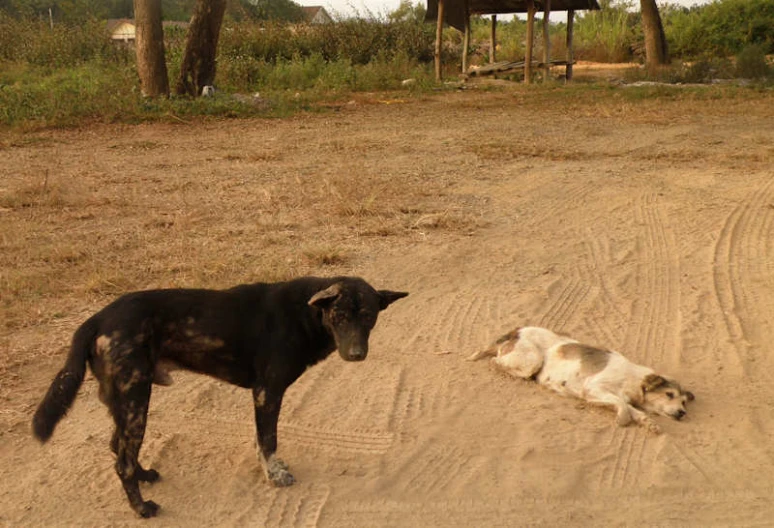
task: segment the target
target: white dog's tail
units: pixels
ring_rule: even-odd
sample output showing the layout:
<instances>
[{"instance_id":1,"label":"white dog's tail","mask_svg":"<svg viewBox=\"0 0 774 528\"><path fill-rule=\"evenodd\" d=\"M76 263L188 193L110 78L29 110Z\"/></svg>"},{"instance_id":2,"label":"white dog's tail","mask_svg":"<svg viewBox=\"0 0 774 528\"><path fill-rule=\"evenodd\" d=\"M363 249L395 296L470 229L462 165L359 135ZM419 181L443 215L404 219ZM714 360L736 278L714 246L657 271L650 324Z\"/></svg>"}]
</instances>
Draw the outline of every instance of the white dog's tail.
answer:
<instances>
[{"instance_id":1,"label":"white dog's tail","mask_svg":"<svg viewBox=\"0 0 774 528\"><path fill-rule=\"evenodd\" d=\"M494 345L484 350L475 352L467 358L467 361L476 361L485 357L497 356L498 350L498 346Z\"/></svg>"},{"instance_id":2,"label":"white dog's tail","mask_svg":"<svg viewBox=\"0 0 774 528\"><path fill-rule=\"evenodd\" d=\"M519 338L519 333L522 328L516 328L516 329L500 337L489 348L474 353L467 358L468 361L475 361L487 357L497 356L501 345L507 341L517 341Z\"/></svg>"}]
</instances>

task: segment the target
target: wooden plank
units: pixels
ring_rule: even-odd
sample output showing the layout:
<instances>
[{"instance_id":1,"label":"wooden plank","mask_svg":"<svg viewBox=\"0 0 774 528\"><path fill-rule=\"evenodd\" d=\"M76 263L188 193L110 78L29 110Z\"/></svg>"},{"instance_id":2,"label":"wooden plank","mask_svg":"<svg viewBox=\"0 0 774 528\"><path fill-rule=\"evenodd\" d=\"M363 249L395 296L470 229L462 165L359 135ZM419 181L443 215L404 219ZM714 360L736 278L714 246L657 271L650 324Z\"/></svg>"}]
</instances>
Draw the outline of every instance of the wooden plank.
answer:
<instances>
[{"instance_id":1,"label":"wooden plank","mask_svg":"<svg viewBox=\"0 0 774 528\"><path fill-rule=\"evenodd\" d=\"M518 61L512 62L504 61L493 64L475 67L470 71L470 76L481 76L511 73L525 69L525 61ZM567 61L558 59L550 60L550 66L567 66ZM532 68L542 69L545 65L542 61L532 61Z\"/></svg>"}]
</instances>

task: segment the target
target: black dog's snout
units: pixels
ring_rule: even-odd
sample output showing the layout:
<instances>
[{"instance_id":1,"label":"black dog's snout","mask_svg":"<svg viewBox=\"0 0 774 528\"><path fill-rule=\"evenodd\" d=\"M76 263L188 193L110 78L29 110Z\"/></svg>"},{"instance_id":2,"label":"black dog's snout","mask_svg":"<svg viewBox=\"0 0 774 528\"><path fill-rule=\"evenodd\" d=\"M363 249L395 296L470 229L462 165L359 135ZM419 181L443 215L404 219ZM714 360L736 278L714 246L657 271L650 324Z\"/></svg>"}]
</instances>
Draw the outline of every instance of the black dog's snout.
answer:
<instances>
[{"instance_id":1,"label":"black dog's snout","mask_svg":"<svg viewBox=\"0 0 774 528\"><path fill-rule=\"evenodd\" d=\"M351 350L348 355L348 360L351 361L361 361L365 359L367 355L367 351L363 350L364 349L360 349L358 350Z\"/></svg>"},{"instance_id":2,"label":"black dog's snout","mask_svg":"<svg viewBox=\"0 0 774 528\"><path fill-rule=\"evenodd\" d=\"M339 352L342 358L347 361L351 361L356 362L365 360L368 352L367 346L346 346L346 345L339 348Z\"/></svg>"}]
</instances>

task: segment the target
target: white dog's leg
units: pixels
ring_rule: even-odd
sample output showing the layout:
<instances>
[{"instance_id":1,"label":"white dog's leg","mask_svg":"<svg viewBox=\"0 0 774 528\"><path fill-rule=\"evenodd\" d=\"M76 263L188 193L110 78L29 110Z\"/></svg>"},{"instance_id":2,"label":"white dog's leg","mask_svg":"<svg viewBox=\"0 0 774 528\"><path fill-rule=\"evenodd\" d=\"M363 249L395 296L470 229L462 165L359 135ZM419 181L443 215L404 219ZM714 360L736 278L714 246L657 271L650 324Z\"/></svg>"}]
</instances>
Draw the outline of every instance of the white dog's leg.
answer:
<instances>
[{"instance_id":1,"label":"white dog's leg","mask_svg":"<svg viewBox=\"0 0 774 528\"><path fill-rule=\"evenodd\" d=\"M661 431L658 425L653 422L645 413L635 408L623 399L614 394L597 389L592 389L587 392L586 398L588 402L612 406L616 409L617 415L616 423L620 426L627 426L633 421L638 424L645 427L651 432L658 435Z\"/></svg>"},{"instance_id":2,"label":"white dog's leg","mask_svg":"<svg viewBox=\"0 0 774 528\"><path fill-rule=\"evenodd\" d=\"M661 434L661 429L647 414L642 411L631 406L629 406L631 415L633 420L638 424L646 428L650 432L654 434Z\"/></svg>"}]
</instances>

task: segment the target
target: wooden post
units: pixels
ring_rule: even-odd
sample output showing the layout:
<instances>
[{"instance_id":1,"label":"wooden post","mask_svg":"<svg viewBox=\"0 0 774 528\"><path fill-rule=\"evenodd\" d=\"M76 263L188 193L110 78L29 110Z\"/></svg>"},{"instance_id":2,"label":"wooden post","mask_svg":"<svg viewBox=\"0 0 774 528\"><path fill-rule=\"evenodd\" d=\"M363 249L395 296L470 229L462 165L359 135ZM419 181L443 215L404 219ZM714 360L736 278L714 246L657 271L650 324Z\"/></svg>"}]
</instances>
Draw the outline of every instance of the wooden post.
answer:
<instances>
[{"instance_id":1,"label":"wooden post","mask_svg":"<svg viewBox=\"0 0 774 528\"><path fill-rule=\"evenodd\" d=\"M441 57L442 35L443 26L444 4L444 0L438 0L437 26L436 31L436 37L434 54L435 70L436 82L440 82L442 78L441 69Z\"/></svg>"},{"instance_id":2,"label":"wooden post","mask_svg":"<svg viewBox=\"0 0 774 528\"><path fill-rule=\"evenodd\" d=\"M496 34L497 16L495 13L492 17L491 23L490 46L490 55L489 59L490 64L496 63Z\"/></svg>"},{"instance_id":3,"label":"wooden post","mask_svg":"<svg viewBox=\"0 0 774 528\"><path fill-rule=\"evenodd\" d=\"M550 78L550 45L549 22L551 4L551 0L545 0L545 6L543 15L543 62L544 66L543 73L543 83L548 82Z\"/></svg>"},{"instance_id":4,"label":"wooden post","mask_svg":"<svg viewBox=\"0 0 774 528\"><path fill-rule=\"evenodd\" d=\"M531 84L532 63L534 32L534 23L535 7L534 0L527 0L527 27L526 42L525 59L524 72L525 78L524 80L526 84Z\"/></svg>"},{"instance_id":5,"label":"wooden post","mask_svg":"<svg viewBox=\"0 0 774 528\"><path fill-rule=\"evenodd\" d=\"M467 0L465 2L465 20L463 38L462 63L462 73L465 74L467 73L468 63L468 52L470 45L471 30L470 25L470 16L468 8L468 4Z\"/></svg>"},{"instance_id":6,"label":"wooden post","mask_svg":"<svg viewBox=\"0 0 774 528\"><path fill-rule=\"evenodd\" d=\"M574 55L573 42L574 10L568 10L567 29L566 43L567 53L566 62L567 60L566 71L566 82L572 81Z\"/></svg>"}]
</instances>

